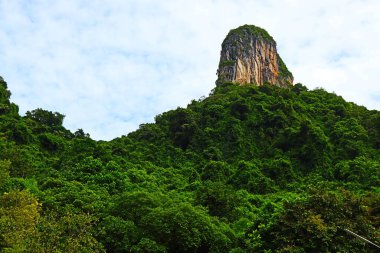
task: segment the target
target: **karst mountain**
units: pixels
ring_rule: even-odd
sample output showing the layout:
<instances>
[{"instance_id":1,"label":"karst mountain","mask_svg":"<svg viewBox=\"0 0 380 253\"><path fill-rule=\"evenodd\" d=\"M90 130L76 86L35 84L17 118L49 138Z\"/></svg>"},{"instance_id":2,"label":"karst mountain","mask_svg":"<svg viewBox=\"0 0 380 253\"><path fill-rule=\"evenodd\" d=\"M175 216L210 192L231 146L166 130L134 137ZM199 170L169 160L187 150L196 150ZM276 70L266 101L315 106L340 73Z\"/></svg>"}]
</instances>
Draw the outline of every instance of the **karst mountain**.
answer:
<instances>
[{"instance_id":1,"label":"karst mountain","mask_svg":"<svg viewBox=\"0 0 380 253\"><path fill-rule=\"evenodd\" d=\"M228 81L241 85L249 83L259 85L270 84L285 87L293 84L293 76L286 66L277 52L275 40L264 29L251 25L245 25L230 31L222 44L221 54L218 71L218 82L222 83Z\"/></svg>"},{"instance_id":2,"label":"karst mountain","mask_svg":"<svg viewBox=\"0 0 380 253\"><path fill-rule=\"evenodd\" d=\"M99 252L122 253L130 252L191 253L224 252L228 253L261 252L379 252L380 234L380 112L359 106L321 88L312 90L299 83L293 84L293 76L279 56L274 39L264 30L255 26L245 25L230 31L223 42L216 85L207 97L190 101L187 107L168 111L156 116L154 123L141 124L137 130L109 141L95 141L82 128L72 132L64 127L64 115L39 108L30 110L24 115L20 115L18 106L11 101L11 93L5 80L0 77L0 252ZM364 240L346 231L352 231Z\"/></svg>"}]
</instances>

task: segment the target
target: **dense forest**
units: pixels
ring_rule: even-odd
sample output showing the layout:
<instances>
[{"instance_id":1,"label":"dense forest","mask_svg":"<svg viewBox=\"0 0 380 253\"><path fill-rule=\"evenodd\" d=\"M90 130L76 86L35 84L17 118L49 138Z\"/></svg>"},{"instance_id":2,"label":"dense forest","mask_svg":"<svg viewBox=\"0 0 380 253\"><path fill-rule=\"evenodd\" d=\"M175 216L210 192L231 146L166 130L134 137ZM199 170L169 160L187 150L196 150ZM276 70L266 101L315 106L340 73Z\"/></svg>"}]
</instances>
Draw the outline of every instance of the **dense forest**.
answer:
<instances>
[{"instance_id":1,"label":"dense forest","mask_svg":"<svg viewBox=\"0 0 380 253\"><path fill-rule=\"evenodd\" d=\"M193 101L186 107L166 112L155 117L155 123L142 124L138 130L110 141L94 141L82 128L73 133L63 126L64 115L41 109L30 110L23 116L19 114L17 105L11 102L7 83L0 77L0 252L235 252L379 252L376 247L356 238L344 229L348 229L380 245L380 112L356 105L322 89L309 90L300 83L283 89L272 85L255 86L251 85L240 86L229 83L218 84L208 97Z\"/></svg>"}]
</instances>

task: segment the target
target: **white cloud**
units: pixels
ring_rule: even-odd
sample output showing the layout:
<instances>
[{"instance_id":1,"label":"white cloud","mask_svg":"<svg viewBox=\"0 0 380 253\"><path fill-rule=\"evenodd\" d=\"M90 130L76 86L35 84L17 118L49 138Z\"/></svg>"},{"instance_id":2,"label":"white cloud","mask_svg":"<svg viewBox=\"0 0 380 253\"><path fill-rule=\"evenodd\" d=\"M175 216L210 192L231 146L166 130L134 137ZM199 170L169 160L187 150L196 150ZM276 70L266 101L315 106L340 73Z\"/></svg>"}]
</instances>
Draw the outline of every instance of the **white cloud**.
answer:
<instances>
[{"instance_id":1,"label":"white cloud","mask_svg":"<svg viewBox=\"0 0 380 253\"><path fill-rule=\"evenodd\" d=\"M118 0L104 1L71 0L51 1L1 0L0 5L0 58L2 63L0 73L8 83L13 95L12 100L20 105L21 113L39 107L66 114L65 125L72 130L82 128L96 139L110 139L127 133L137 128L139 124L153 121L154 116L167 110L186 105L190 101L208 93L214 86L221 42L229 30L244 24L254 24L265 28L277 41L280 54L294 75L296 82L301 82L310 88L319 86L343 96L347 100L375 109L380 109L380 89L376 75L380 67L380 52L378 48L380 44L380 2L374 0L362 1L345 0L329 1L305 1L297 0L275 1L230 1L226 0L160 1L145 0L141 1Z\"/></svg>"}]
</instances>

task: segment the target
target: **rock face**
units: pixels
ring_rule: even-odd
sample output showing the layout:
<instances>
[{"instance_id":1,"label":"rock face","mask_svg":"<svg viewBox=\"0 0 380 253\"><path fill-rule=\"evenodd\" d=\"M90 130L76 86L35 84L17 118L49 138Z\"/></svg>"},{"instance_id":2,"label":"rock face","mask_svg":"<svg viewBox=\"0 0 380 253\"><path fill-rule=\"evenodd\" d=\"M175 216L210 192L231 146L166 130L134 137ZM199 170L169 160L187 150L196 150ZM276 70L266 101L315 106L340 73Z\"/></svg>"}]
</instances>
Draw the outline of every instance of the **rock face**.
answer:
<instances>
[{"instance_id":1,"label":"rock face","mask_svg":"<svg viewBox=\"0 0 380 253\"><path fill-rule=\"evenodd\" d=\"M219 65L217 72L218 78L217 83L229 82L233 82L241 85L249 83L259 85L267 83L278 86L285 87L293 84L293 76L277 53L276 44L274 40L264 29L251 25L245 25L238 28L231 30L223 42Z\"/></svg>"}]
</instances>

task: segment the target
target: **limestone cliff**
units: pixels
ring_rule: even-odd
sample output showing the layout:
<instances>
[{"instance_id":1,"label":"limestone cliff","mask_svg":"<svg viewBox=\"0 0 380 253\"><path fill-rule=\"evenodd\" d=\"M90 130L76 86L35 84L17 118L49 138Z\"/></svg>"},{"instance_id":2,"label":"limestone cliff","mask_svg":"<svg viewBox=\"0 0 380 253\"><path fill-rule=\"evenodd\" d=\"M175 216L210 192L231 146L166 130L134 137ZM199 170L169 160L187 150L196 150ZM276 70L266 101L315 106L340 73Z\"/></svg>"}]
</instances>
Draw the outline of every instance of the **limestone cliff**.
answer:
<instances>
[{"instance_id":1,"label":"limestone cliff","mask_svg":"<svg viewBox=\"0 0 380 253\"><path fill-rule=\"evenodd\" d=\"M250 83L260 85L267 83L284 87L293 84L293 76L277 53L276 44L274 40L264 29L251 25L245 25L235 29L231 30L223 42L218 71L218 79L217 83L226 82L234 82L240 84Z\"/></svg>"}]
</instances>

